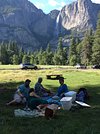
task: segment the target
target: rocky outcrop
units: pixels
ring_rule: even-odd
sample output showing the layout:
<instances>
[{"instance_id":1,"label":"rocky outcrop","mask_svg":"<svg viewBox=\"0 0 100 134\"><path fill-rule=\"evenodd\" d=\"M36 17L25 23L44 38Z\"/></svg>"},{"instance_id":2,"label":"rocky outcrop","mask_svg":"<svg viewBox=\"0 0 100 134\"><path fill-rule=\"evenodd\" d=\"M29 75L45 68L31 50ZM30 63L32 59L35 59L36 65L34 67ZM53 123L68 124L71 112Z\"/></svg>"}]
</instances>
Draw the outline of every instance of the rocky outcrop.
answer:
<instances>
[{"instance_id":1,"label":"rocky outcrop","mask_svg":"<svg viewBox=\"0 0 100 134\"><path fill-rule=\"evenodd\" d=\"M12 41L10 40L17 41L19 45L20 44L24 46L24 49L26 45L29 49L32 44L34 41L34 47L38 46L39 45L39 41L34 37L32 32L30 31L30 27L31 23L33 23L38 19L38 15L41 16L45 15L42 13L44 12L39 11L35 6L26 0L2 0L4 1L0 1L0 40L5 41Z\"/></svg>"},{"instance_id":2,"label":"rocky outcrop","mask_svg":"<svg viewBox=\"0 0 100 134\"><path fill-rule=\"evenodd\" d=\"M32 49L36 49L41 47L42 44L45 48L45 46L47 43L51 38L52 35L53 37L54 25L56 17L56 14L54 18L53 19L51 14L45 15L42 10L36 8L32 3L27 0L2 0L4 1L0 1L0 41L9 41L14 40L12 41L17 41L18 44L23 45L24 48Z\"/></svg>"},{"instance_id":3,"label":"rocky outcrop","mask_svg":"<svg viewBox=\"0 0 100 134\"><path fill-rule=\"evenodd\" d=\"M71 4L67 5L64 7L63 7L58 16L59 16L59 21L58 23L60 27L63 26L61 27L67 29L65 30L70 30L85 31L90 28L94 29L96 28L97 16L100 10L100 4L95 4L91 2L93 1L89 0L79 0L77 1L76 1ZM60 30L61 31L63 30L58 27Z\"/></svg>"},{"instance_id":4,"label":"rocky outcrop","mask_svg":"<svg viewBox=\"0 0 100 134\"><path fill-rule=\"evenodd\" d=\"M34 33L41 37L43 38L41 39L44 39L45 42L47 38L47 41L51 39L52 39L52 38L54 35L55 27L55 23L57 16L59 12L58 10L54 10L52 11L48 14L43 17L43 18L38 20L33 26L33 29Z\"/></svg>"}]
</instances>

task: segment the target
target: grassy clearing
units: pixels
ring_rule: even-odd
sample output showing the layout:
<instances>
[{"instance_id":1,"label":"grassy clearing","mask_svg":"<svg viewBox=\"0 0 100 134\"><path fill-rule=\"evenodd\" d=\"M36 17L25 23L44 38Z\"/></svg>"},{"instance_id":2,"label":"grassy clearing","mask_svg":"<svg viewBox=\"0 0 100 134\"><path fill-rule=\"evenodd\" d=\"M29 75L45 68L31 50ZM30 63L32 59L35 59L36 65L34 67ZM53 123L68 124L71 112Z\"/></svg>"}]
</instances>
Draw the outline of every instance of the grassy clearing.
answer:
<instances>
[{"instance_id":1,"label":"grassy clearing","mask_svg":"<svg viewBox=\"0 0 100 134\"><path fill-rule=\"evenodd\" d=\"M18 65L0 65L0 69L17 69L21 66Z\"/></svg>"},{"instance_id":2,"label":"grassy clearing","mask_svg":"<svg viewBox=\"0 0 100 134\"><path fill-rule=\"evenodd\" d=\"M55 65L57 66L51 65L38 65L38 68L43 68L47 69L52 68L65 68L70 69L68 68L72 69L75 67L71 66L65 66ZM10 65L0 65L0 69L19 69L20 67L20 65L12 65L8 64Z\"/></svg>"},{"instance_id":3,"label":"grassy clearing","mask_svg":"<svg viewBox=\"0 0 100 134\"><path fill-rule=\"evenodd\" d=\"M51 70L48 66L48 69L32 70L0 70L0 122L0 133L3 134L23 134L21 133L28 134L26 133L33 134L42 134L40 133L47 134L76 134L100 134L100 117L99 119L100 111L100 70L69 70L65 68L51 68ZM62 74L65 78L65 82L68 86L70 90L75 90L77 91L79 87L86 87L91 97L88 103L92 106L91 108L87 109L79 109L73 112L71 111L65 111L61 110L56 114L58 114L57 119L53 119L49 121L42 117L38 118L18 118L14 117L14 109L18 108L20 108L16 106L10 107L6 107L5 104L8 100L11 100L13 94L16 89L16 87L20 84L27 78L31 79L32 80L31 85L32 88L40 75L41 76L43 77L43 85L49 89L56 91L59 84L57 80L47 80L46 77L47 74Z\"/></svg>"}]
</instances>

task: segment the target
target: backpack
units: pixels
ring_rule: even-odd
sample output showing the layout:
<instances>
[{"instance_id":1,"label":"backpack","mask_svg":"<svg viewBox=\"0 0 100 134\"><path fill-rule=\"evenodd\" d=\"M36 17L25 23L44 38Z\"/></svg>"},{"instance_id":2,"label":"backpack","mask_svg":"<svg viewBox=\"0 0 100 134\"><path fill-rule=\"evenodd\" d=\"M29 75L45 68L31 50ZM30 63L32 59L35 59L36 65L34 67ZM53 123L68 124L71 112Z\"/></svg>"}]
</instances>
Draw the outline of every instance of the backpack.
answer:
<instances>
[{"instance_id":1,"label":"backpack","mask_svg":"<svg viewBox=\"0 0 100 134\"><path fill-rule=\"evenodd\" d=\"M76 98L77 102L78 101L86 102L89 98L89 95L86 88L80 88L77 93Z\"/></svg>"}]
</instances>

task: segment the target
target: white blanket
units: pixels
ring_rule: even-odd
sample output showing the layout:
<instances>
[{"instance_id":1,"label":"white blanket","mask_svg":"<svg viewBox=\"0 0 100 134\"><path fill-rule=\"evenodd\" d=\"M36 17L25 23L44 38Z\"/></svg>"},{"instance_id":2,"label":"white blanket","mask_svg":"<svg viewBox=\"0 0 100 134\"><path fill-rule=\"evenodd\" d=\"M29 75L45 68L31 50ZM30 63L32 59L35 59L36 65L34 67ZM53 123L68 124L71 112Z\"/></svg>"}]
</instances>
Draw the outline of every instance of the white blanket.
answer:
<instances>
[{"instance_id":1,"label":"white blanket","mask_svg":"<svg viewBox=\"0 0 100 134\"><path fill-rule=\"evenodd\" d=\"M35 109L36 110L25 110L19 109L15 109L14 112L15 117L34 117L45 116L44 111L39 111Z\"/></svg>"}]
</instances>

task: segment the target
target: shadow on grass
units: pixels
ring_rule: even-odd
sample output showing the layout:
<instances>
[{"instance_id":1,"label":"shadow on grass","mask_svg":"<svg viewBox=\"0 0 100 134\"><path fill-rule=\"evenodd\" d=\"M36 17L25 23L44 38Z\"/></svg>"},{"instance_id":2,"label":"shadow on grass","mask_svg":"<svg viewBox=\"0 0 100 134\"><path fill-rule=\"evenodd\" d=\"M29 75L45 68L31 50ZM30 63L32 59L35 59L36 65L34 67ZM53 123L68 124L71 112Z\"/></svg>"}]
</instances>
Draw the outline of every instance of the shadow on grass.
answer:
<instances>
[{"instance_id":1,"label":"shadow on grass","mask_svg":"<svg viewBox=\"0 0 100 134\"><path fill-rule=\"evenodd\" d=\"M13 113L15 108L18 108L16 107L7 107L4 105L6 101L11 99L11 94L12 96L16 88L16 87L23 83L23 82L14 83L8 82L10 83L1 83L0 86L0 90L3 92L0 92L0 108L1 106L0 115L0 122L1 128L2 128L0 132L3 134L8 133L9 130L11 134L12 133L18 134L22 133L27 134L27 133L41 134L41 133L48 134L66 134L64 133L71 134L99 134L100 130L99 123L100 125L100 117L99 119L100 111L100 85L82 85L81 87L86 87L90 95L90 99L88 103L92 106L91 108L87 109L81 109L77 111L73 112L64 110L59 111L57 116L59 117L57 118L49 121L44 118L15 118ZM53 89L56 91L58 87L51 85L46 85L48 88ZM67 125L67 129L66 127Z\"/></svg>"},{"instance_id":2,"label":"shadow on grass","mask_svg":"<svg viewBox=\"0 0 100 134\"><path fill-rule=\"evenodd\" d=\"M16 89L16 87L17 87L21 84L25 82L21 81L19 82L10 82L0 83L0 91L2 91L10 89L13 90L11 89Z\"/></svg>"},{"instance_id":3,"label":"shadow on grass","mask_svg":"<svg viewBox=\"0 0 100 134\"><path fill-rule=\"evenodd\" d=\"M12 82L0 83L0 97L2 100L3 102L4 100L4 98L8 100L11 98L16 90L16 88L21 84L25 82L21 81L19 82ZM79 87L85 87L87 90L90 96L90 98L89 103L95 105L99 105L100 99L100 85L83 85ZM46 88L47 86L49 90L50 89L55 92L57 92L58 87L57 86L49 85L47 83ZM70 86L69 89L71 88ZM78 90L77 88L76 91Z\"/></svg>"},{"instance_id":4,"label":"shadow on grass","mask_svg":"<svg viewBox=\"0 0 100 134\"><path fill-rule=\"evenodd\" d=\"M12 82L0 83L0 104L2 104L2 105L9 101L13 99L13 96L17 88L20 84L25 83L22 81L18 82Z\"/></svg>"}]
</instances>

